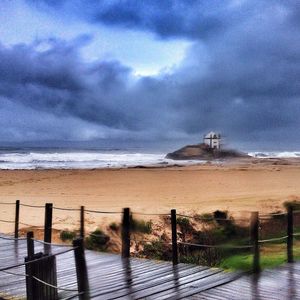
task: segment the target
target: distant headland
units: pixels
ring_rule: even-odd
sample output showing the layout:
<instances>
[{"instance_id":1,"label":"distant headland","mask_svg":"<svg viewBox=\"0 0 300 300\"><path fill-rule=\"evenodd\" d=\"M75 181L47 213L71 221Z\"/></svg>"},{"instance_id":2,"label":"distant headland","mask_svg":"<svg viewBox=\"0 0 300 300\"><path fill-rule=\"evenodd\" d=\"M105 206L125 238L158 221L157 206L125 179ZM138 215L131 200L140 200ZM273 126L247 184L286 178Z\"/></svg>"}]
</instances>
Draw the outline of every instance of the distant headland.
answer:
<instances>
[{"instance_id":1,"label":"distant headland","mask_svg":"<svg viewBox=\"0 0 300 300\"><path fill-rule=\"evenodd\" d=\"M188 145L180 149L173 152L167 154L165 158L176 160L205 160L236 158L247 158L251 157L248 154L238 151L230 149L222 149L221 144L221 135L214 132L210 132L203 137L203 143L192 145Z\"/></svg>"}]
</instances>

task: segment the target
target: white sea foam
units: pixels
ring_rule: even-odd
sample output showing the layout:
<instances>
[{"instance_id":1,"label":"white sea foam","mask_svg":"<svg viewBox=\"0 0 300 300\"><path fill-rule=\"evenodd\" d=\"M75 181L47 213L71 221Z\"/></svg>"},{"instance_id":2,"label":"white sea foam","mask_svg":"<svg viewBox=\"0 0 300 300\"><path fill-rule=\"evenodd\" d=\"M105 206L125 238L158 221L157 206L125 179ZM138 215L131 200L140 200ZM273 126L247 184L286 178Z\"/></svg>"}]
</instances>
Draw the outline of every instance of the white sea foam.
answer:
<instances>
[{"instance_id":1,"label":"white sea foam","mask_svg":"<svg viewBox=\"0 0 300 300\"><path fill-rule=\"evenodd\" d=\"M253 157L260 158L296 158L300 157L300 152L298 151L283 151L281 152L249 152L248 154Z\"/></svg>"},{"instance_id":2,"label":"white sea foam","mask_svg":"<svg viewBox=\"0 0 300 300\"><path fill-rule=\"evenodd\" d=\"M184 165L189 165L203 163L207 161L189 160L176 161L165 158L165 153L146 153L118 151L55 151L51 150L45 151L26 151L22 150L18 151L10 151L0 150L0 169L81 169L104 168L123 168L139 166L161 166ZM258 158L295 158L300 157L300 152L289 152L250 152L249 155Z\"/></svg>"},{"instance_id":3,"label":"white sea foam","mask_svg":"<svg viewBox=\"0 0 300 300\"><path fill-rule=\"evenodd\" d=\"M198 163L201 161L175 161L165 158L165 154L161 153L157 154L151 153L139 153L111 152L107 151L103 152L92 151L64 152L54 152L50 151L44 152L2 152L0 154L0 169L79 169L102 168L122 168L138 166L160 166L177 164L178 165L185 165Z\"/></svg>"}]
</instances>

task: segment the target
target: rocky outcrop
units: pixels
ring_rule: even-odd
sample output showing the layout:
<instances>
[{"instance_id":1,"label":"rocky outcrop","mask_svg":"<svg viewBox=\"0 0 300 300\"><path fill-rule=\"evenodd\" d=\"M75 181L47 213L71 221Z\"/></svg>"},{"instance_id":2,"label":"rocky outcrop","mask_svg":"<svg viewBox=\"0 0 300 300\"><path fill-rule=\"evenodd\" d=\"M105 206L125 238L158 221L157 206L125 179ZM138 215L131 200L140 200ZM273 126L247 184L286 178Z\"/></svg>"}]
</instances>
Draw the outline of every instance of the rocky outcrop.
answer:
<instances>
[{"instance_id":1,"label":"rocky outcrop","mask_svg":"<svg viewBox=\"0 0 300 300\"><path fill-rule=\"evenodd\" d=\"M188 145L180 149L166 155L166 158L176 160L207 160L233 158L244 158L251 157L245 153L234 150L224 149L210 149L208 145L204 144L198 144L196 145Z\"/></svg>"}]
</instances>

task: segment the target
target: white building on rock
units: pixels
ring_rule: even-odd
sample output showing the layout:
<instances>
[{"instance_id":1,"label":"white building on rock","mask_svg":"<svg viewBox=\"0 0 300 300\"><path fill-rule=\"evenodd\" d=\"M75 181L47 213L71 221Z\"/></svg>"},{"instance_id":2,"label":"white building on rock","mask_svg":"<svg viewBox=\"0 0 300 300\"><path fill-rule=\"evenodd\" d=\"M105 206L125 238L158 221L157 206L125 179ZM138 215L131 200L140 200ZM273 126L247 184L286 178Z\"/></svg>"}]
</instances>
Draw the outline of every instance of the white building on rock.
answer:
<instances>
[{"instance_id":1,"label":"white building on rock","mask_svg":"<svg viewBox=\"0 0 300 300\"><path fill-rule=\"evenodd\" d=\"M221 135L214 132L209 132L208 134L204 135L204 139L203 140L204 144L206 144L212 149L220 149L221 145Z\"/></svg>"}]
</instances>

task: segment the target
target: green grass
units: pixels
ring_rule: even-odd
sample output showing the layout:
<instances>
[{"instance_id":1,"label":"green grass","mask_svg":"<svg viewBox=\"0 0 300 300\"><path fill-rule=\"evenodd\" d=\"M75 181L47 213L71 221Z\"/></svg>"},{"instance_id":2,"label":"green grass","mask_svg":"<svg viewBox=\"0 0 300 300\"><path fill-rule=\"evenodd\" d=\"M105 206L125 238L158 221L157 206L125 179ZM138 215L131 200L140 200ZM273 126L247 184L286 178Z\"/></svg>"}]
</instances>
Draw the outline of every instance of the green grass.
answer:
<instances>
[{"instance_id":1,"label":"green grass","mask_svg":"<svg viewBox=\"0 0 300 300\"><path fill-rule=\"evenodd\" d=\"M253 258L252 254L247 254L249 255L234 255L227 258L226 258L221 262L220 267L224 269L235 270L251 271L252 267ZM262 269L275 267L285 263L286 261L286 255L284 254L273 254L271 255L267 255L261 256L260 261L260 265Z\"/></svg>"},{"instance_id":2,"label":"green grass","mask_svg":"<svg viewBox=\"0 0 300 300\"><path fill-rule=\"evenodd\" d=\"M60 234L60 238L62 241L66 241L75 239L76 235L76 232L67 230L63 230L63 232L62 230Z\"/></svg>"},{"instance_id":3,"label":"green grass","mask_svg":"<svg viewBox=\"0 0 300 300\"><path fill-rule=\"evenodd\" d=\"M253 254L236 254L238 255L233 255L224 259L219 266L224 269L234 270L251 271L252 267L253 259ZM287 262L286 252L277 252L273 253L262 253L260 257L260 263L261 269L269 268L273 268L281 265ZM294 259L299 261L300 257L300 251L295 249L294 250Z\"/></svg>"},{"instance_id":4,"label":"green grass","mask_svg":"<svg viewBox=\"0 0 300 300\"><path fill-rule=\"evenodd\" d=\"M113 222L109 225L109 229L113 230L111 231L116 231L116 233L119 229L119 225L117 223Z\"/></svg>"},{"instance_id":5,"label":"green grass","mask_svg":"<svg viewBox=\"0 0 300 300\"><path fill-rule=\"evenodd\" d=\"M101 229L96 229L96 230L92 232L90 236L86 237L85 242L85 244L86 248L91 250L106 251L107 249L107 244L110 240L110 237L104 233Z\"/></svg>"},{"instance_id":6,"label":"green grass","mask_svg":"<svg viewBox=\"0 0 300 300\"><path fill-rule=\"evenodd\" d=\"M137 232L141 233L150 234L152 233L152 221L148 221L140 220L132 218L131 221L131 228L133 232Z\"/></svg>"},{"instance_id":7,"label":"green grass","mask_svg":"<svg viewBox=\"0 0 300 300\"><path fill-rule=\"evenodd\" d=\"M143 255L148 258L162 260L171 260L172 256L171 248L167 246L167 248L163 241L159 239L160 240L152 241L144 245Z\"/></svg>"}]
</instances>

